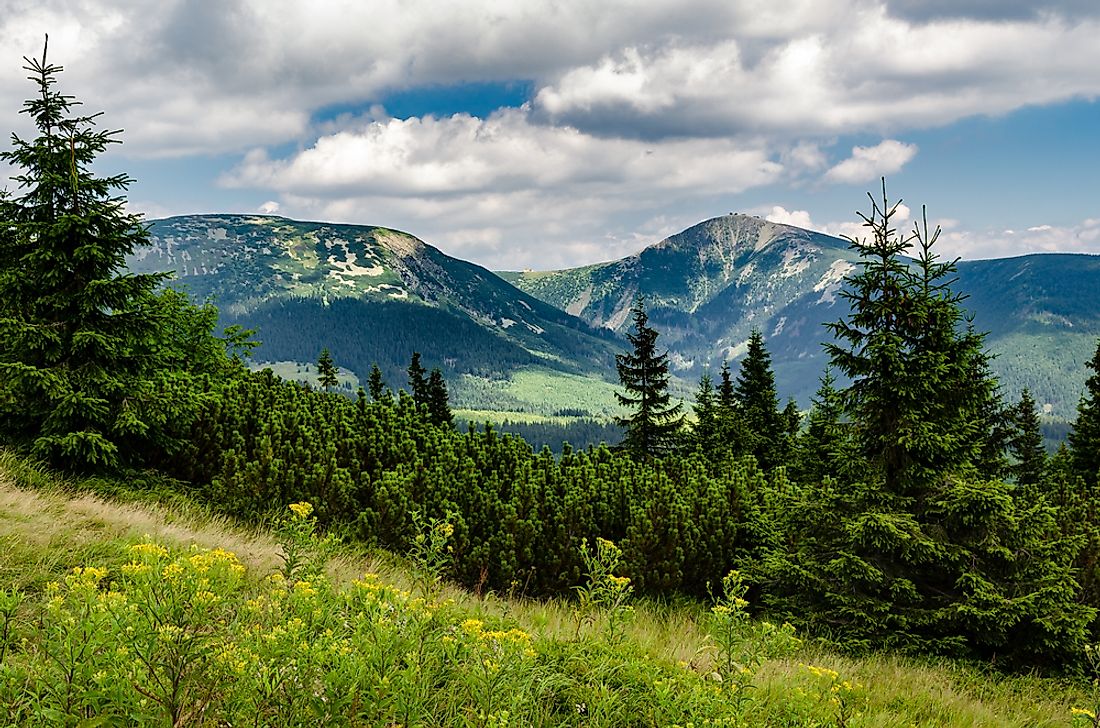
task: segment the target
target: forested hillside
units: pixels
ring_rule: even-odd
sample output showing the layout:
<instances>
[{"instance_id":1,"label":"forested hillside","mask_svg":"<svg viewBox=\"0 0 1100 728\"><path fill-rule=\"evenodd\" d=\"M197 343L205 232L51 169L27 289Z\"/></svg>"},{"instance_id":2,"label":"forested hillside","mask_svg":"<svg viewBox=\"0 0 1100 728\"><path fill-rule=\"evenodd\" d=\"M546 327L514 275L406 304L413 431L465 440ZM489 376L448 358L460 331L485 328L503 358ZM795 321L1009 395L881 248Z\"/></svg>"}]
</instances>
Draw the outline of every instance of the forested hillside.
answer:
<instances>
[{"instance_id":1,"label":"forested hillside","mask_svg":"<svg viewBox=\"0 0 1100 728\"><path fill-rule=\"evenodd\" d=\"M583 322L515 289L481 267L450 257L406 233L376 227L302 222L267 216L211 215L154 220L150 228L150 245L129 256L128 267L136 272L173 271L176 277L170 285L188 293L195 302L211 300L219 307L222 325L235 324L255 330L262 347L256 351L257 360L313 363L323 347L329 348L337 364L364 380L375 363L390 381L399 381L413 351L419 351L429 367L440 367L451 380L457 405L478 409L489 403L477 393L483 383L508 380L520 372L534 372L551 381L561 374L607 377L618 338L610 331L591 328ZM513 410L533 409L531 402L516 401Z\"/></svg>"}]
</instances>

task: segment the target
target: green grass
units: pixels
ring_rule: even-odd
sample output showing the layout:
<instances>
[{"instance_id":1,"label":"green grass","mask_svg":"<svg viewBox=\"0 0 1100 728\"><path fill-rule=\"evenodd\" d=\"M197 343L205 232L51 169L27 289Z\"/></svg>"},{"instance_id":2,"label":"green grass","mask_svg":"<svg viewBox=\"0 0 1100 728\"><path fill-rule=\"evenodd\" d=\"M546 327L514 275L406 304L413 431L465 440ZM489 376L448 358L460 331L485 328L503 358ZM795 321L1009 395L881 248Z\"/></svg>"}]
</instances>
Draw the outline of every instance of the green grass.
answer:
<instances>
[{"instance_id":1,"label":"green grass","mask_svg":"<svg viewBox=\"0 0 1100 728\"><path fill-rule=\"evenodd\" d=\"M593 418L606 419L622 413L615 398L618 386L602 379L540 368L531 367L515 371L506 379L489 379L463 375L456 388L463 393L455 399L458 406L472 410L498 412L501 419L506 412L509 419L518 419L512 414L523 413L548 417L563 409L578 409L588 411Z\"/></svg>"},{"instance_id":2,"label":"green grass","mask_svg":"<svg viewBox=\"0 0 1100 728\"><path fill-rule=\"evenodd\" d=\"M775 650L762 623L734 621L729 644L718 639L715 618L703 604L633 602L632 615L596 598L580 622L572 601L524 599L521 594L477 596L442 584L402 556L343 547L320 555L307 518L288 515L274 530L241 527L177 497L170 505L103 498L87 491L103 482L63 481L0 450L0 624L6 629L0 666L0 712L6 725L307 725L471 725L1020 726L1072 726L1071 708L1090 704L1085 686L1049 678L1001 675L972 665L888 654L846 658L810 641L791 651ZM734 652L752 669L744 677L723 672L723 657ZM289 573L283 557L291 551L304 556ZM620 626L620 638L607 638L610 621ZM24 597L9 610L13 591ZM422 553L417 563L435 563Z\"/></svg>"}]
</instances>

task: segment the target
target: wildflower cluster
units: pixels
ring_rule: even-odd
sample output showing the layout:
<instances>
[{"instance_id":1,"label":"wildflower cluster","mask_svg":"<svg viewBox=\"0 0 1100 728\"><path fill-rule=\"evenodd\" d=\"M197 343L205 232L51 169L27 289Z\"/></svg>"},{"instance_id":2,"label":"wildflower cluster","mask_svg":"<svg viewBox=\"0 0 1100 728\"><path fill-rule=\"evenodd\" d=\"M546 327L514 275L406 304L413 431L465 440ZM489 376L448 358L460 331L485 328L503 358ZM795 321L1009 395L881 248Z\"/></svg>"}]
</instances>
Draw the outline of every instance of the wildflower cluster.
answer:
<instances>
[{"instance_id":1,"label":"wildflower cluster","mask_svg":"<svg viewBox=\"0 0 1100 728\"><path fill-rule=\"evenodd\" d=\"M289 512L277 520L275 530L280 547L281 573L289 585L301 578L309 578L323 571L324 565L340 541L331 533L320 539L316 534L317 523L312 504L304 501L291 504L287 507Z\"/></svg>"},{"instance_id":2,"label":"wildflower cluster","mask_svg":"<svg viewBox=\"0 0 1100 728\"><path fill-rule=\"evenodd\" d=\"M624 627L633 614L633 608L627 604L633 590L629 577L614 574L623 558L620 546L609 540L597 537L595 550L590 549L587 539L581 540L580 555L586 569L586 583L576 587L577 603L574 612L578 639L583 624L594 624L601 617L605 620L607 640L612 644L622 640Z\"/></svg>"},{"instance_id":3,"label":"wildflower cluster","mask_svg":"<svg viewBox=\"0 0 1100 728\"><path fill-rule=\"evenodd\" d=\"M715 651L714 670L708 675L714 681L726 687L732 699L739 704L749 699L748 692L758 667L765 661L787 655L795 651L801 644L789 623L779 626L767 621L755 622L750 619L748 611L749 602L745 598L748 589L739 571L731 571L723 578L721 594L717 596L709 616L708 629Z\"/></svg>"},{"instance_id":4,"label":"wildflower cluster","mask_svg":"<svg viewBox=\"0 0 1100 728\"><path fill-rule=\"evenodd\" d=\"M841 679L837 671L827 668L800 663L800 667L808 673L816 682L819 690L819 702L830 706L835 712L835 725L839 728L845 728L850 725L853 718L859 716L861 707L866 703L861 683Z\"/></svg>"}]
</instances>

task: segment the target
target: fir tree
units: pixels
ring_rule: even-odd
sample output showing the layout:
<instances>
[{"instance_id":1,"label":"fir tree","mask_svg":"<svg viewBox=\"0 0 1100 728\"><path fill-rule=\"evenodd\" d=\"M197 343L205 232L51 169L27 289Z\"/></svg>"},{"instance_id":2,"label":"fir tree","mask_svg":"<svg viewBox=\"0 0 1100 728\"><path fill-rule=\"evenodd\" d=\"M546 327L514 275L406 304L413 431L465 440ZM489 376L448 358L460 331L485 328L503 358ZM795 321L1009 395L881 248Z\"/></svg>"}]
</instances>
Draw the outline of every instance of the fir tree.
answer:
<instances>
[{"instance_id":1,"label":"fir tree","mask_svg":"<svg viewBox=\"0 0 1100 728\"><path fill-rule=\"evenodd\" d=\"M1039 484L1043 477L1047 459L1043 444L1037 408L1029 390L1025 388L1018 403L1010 411L1012 431L1009 447L1015 461L1011 469L1018 485L1027 486L1034 486Z\"/></svg>"},{"instance_id":2,"label":"fir tree","mask_svg":"<svg viewBox=\"0 0 1100 728\"><path fill-rule=\"evenodd\" d=\"M87 470L145 463L183 445L181 438L200 404L190 373L226 365L223 348L210 332L217 318L188 304L179 294L155 292L167 276L125 273L125 257L150 241L139 216L126 213L121 195L131 180L127 175L97 176L93 171L95 159L117 140L115 132L96 130L96 115L73 114L78 102L54 89L62 67L48 63L45 49L41 60L24 59L38 94L23 105L38 134L30 141L13 134L11 149L0 153L0 160L15 167L16 195L0 199L0 437L66 469Z\"/></svg>"},{"instance_id":3,"label":"fir tree","mask_svg":"<svg viewBox=\"0 0 1100 728\"><path fill-rule=\"evenodd\" d=\"M410 393L415 404L420 405L427 405L430 400L430 393L428 385L427 373L420 361L421 357L419 352L413 352L407 372L408 374L408 384L410 389Z\"/></svg>"},{"instance_id":4,"label":"fir tree","mask_svg":"<svg viewBox=\"0 0 1100 728\"><path fill-rule=\"evenodd\" d=\"M326 392L330 392L333 387L337 386L338 382L337 375L338 371L335 365L328 347L323 348L318 360L317 365L318 383Z\"/></svg>"},{"instance_id":5,"label":"fir tree","mask_svg":"<svg viewBox=\"0 0 1100 728\"><path fill-rule=\"evenodd\" d=\"M428 381L428 403L429 418L432 424L449 426L453 424L453 415L449 406L447 385L439 368L433 368Z\"/></svg>"},{"instance_id":6,"label":"fir tree","mask_svg":"<svg viewBox=\"0 0 1100 728\"><path fill-rule=\"evenodd\" d=\"M384 397L385 385L382 372L377 363L372 364L368 380L368 387L370 395L372 401L377 402L381 401Z\"/></svg>"},{"instance_id":7,"label":"fir tree","mask_svg":"<svg viewBox=\"0 0 1100 728\"><path fill-rule=\"evenodd\" d=\"M1086 390L1078 406L1078 414L1068 438L1070 449L1070 460L1073 471L1090 486L1096 486L1100 480L1100 341L1097 348L1087 367L1093 371L1086 381Z\"/></svg>"},{"instance_id":8,"label":"fir tree","mask_svg":"<svg viewBox=\"0 0 1100 728\"><path fill-rule=\"evenodd\" d=\"M616 422L626 430L623 447L637 454L655 455L667 452L675 446L683 424L680 403L670 404L668 352L658 354L656 343L659 333L649 325L643 298L639 297L632 308L633 332L626 335L634 350L630 353L615 355L619 379L627 394L615 393L619 403L635 410L634 415L616 418Z\"/></svg>"},{"instance_id":9,"label":"fir tree","mask_svg":"<svg viewBox=\"0 0 1100 728\"><path fill-rule=\"evenodd\" d=\"M785 461L785 423L778 407L778 397L769 354L764 344L761 332L755 328L750 335L746 356L742 361L733 395L748 433L750 451L757 459L763 469L767 470Z\"/></svg>"}]
</instances>

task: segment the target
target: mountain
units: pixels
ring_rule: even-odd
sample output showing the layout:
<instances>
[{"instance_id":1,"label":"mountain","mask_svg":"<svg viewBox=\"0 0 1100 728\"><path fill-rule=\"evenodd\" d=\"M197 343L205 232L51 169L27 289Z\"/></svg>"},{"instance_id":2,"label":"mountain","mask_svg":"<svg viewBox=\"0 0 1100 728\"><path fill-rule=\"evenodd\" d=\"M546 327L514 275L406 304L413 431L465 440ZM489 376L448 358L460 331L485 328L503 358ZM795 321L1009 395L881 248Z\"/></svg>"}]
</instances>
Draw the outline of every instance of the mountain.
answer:
<instances>
[{"instance_id":1,"label":"mountain","mask_svg":"<svg viewBox=\"0 0 1100 728\"><path fill-rule=\"evenodd\" d=\"M280 363L283 371L305 375L323 347L329 347L337 364L365 381L372 363L378 362L391 386L405 386L405 368L414 349L421 352L426 367L442 367L460 407L525 410L541 403L538 386L575 389L579 398L572 406L584 409L584 391L612 387L601 379L613 373L613 355L622 345L615 333L589 324L513 287L486 269L449 256L407 233L380 227L292 221L281 217L246 215L197 215L155 220L150 225L151 246L138 251L128 262L134 272L175 271L175 283L197 300L212 300L220 307L223 324L238 324L257 330L259 361ZM597 395L596 410L609 397ZM577 381L596 382L586 387L575 386Z\"/></svg>"},{"instance_id":2,"label":"mountain","mask_svg":"<svg viewBox=\"0 0 1100 728\"><path fill-rule=\"evenodd\" d=\"M646 295L652 323L658 328L681 378L696 379L706 368L717 369L723 360L740 357L753 327L762 330L772 355L780 393L807 404L826 362L821 343L830 337L823 324L840 318L848 311L841 291L845 276L855 269L856 256L842 239L745 215L733 214L708 220L621 260L561 271L502 273L503 277L531 295L597 325L620 332L629 326L628 309L635 295ZM1100 256L1047 254L995 260L960 262L956 290L969 295L963 305L973 314L975 327L988 332L987 345L996 357L993 364L1008 397L1015 398L1024 386L1029 386L1049 417L1071 419L1086 376L1084 365L1095 348L1100 329L1100 311L1093 292L1100 289Z\"/></svg>"}]
</instances>

